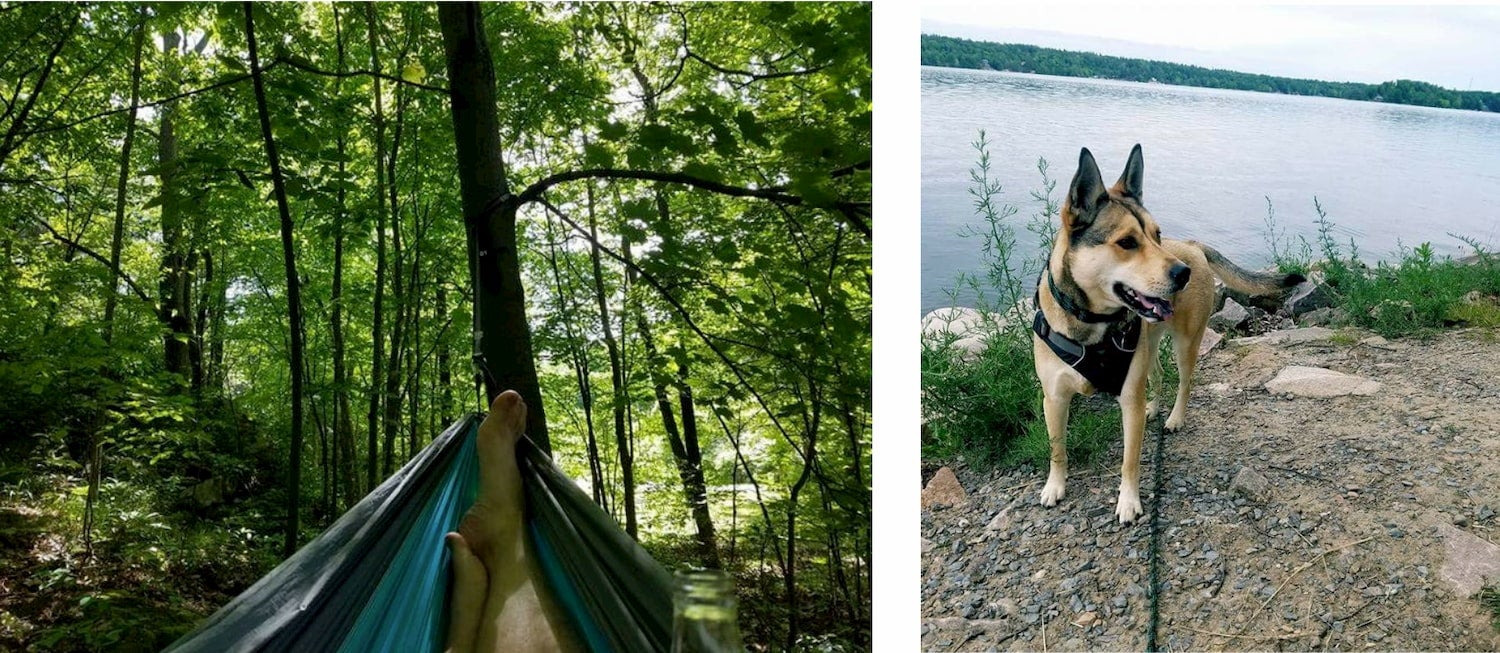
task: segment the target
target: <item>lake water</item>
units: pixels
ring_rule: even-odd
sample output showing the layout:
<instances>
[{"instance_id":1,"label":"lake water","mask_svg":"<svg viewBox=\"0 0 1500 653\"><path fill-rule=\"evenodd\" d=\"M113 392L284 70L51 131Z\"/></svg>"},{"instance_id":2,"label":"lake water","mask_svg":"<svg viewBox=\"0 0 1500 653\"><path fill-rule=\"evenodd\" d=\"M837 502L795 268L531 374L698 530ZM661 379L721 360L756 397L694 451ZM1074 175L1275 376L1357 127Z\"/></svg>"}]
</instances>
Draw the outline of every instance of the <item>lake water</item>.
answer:
<instances>
[{"instance_id":1,"label":"lake water","mask_svg":"<svg viewBox=\"0 0 1500 653\"><path fill-rule=\"evenodd\" d=\"M1209 242L1242 265L1260 267L1271 261L1265 223L1267 196L1275 204L1277 225L1290 236L1316 236L1314 196L1322 203L1343 245L1353 236L1366 260L1390 259L1399 246L1431 241L1439 254L1467 253L1467 247L1447 233L1476 237L1493 248L1500 246L1500 114L1153 84L922 67L922 311L955 303L948 295L960 273L981 271L980 240L958 236L964 226L981 224L974 212L969 173L977 159L972 143L983 128L991 142L992 175L1004 184L1003 200L1021 210L1012 220L1025 253L1035 254L1037 243L1022 227L1038 206L1029 193L1042 187L1036 159L1047 158L1059 203L1075 170L1080 147L1089 147L1110 185L1118 178L1132 145L1142 143L1145 163L1144 203L1169 237ZM967 305L974 298L961 292L956 303Z\"/></svg>"}]
</instances>

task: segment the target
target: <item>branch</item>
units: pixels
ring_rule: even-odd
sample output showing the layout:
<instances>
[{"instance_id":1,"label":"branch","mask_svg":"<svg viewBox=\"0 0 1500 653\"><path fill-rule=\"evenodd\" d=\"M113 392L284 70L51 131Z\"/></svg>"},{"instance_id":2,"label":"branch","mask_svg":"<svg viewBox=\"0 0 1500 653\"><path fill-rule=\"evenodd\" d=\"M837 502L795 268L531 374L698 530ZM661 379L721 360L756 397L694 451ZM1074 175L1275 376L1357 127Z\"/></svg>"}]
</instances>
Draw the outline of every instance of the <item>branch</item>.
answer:
<instances>
[{"instance_id":1,"label":"branch","mask_svg":"<svg viewBox=\"0 0 1500 653\"><path fill-rule=\"evenodd\" d=\"M687 58L692 59L721 74L748 77L746 81L739 83L738 86L744 86L759 81L786 77L810 75L819 72L828 67L826 64L802 70L782 71L767 73L757 73L750 71L736 70L721 66L708 60L689 49L685 51Z\"/></svg>"},{"instance_id":2,"label":"branch","mask_svg":"<svg viewBox=\"0 0 1500 653\"><path fill-rule=\"evenodd\" d=\"M549 176L532 184L517 196L518 203L523 204L541 200L543 193L551 187L564 182L585 179L629 179L665 182L686 185L730 196L761 198L782 204L803 205L803 198L772 189L756 189L732 186L682 173L596 168L570 171Z\"/></svg>"},{"instance_id":3,"label":"branch","mask_svg":"<svg viewBox=\"0 0 1500 653\"><path fill-rule=\"evenodd\" d=\"M28 136L67 129L84 123L140 108L160 106L172 102L229 86L251 79L251 75L247 73L227 78L205 87L181 93L154 101L105 111L87 116L68 122L27 131L21 134ZM270 70L279 62L274 62L262 68L262 72Z\"/></svg>"},{"instance_id":4,"label":"branch","mask_svg":"<svg viewBox=\"0 0 1500 653\"><path fill-rule=\"evenodd\" d=\"M372 76L394 83L448 95L450 92L448 88L429 85L410 81L403 78L379 72L364 70L342 71L332 71L320 69L303 59L288 57L278 57L273 63L283 63L297 69L317 75L339 78L344 78L360 76Z\"/></svg>"},{"instance_id":5,"label":"branch","mask_svg":"<svg viewBox=\"0 0 1500 653\"><path fill-rule=\"evenodd\" d=\"M96 260L114 272L117 278L124 280L134 293L141 299L149 304L155 305L155 303L130 276L125 273L118 267L111 264L110 260L78 242L68 238L59 232L51 225L40 217L32 216L33 220L48 230L54 239L70 246Z\"/></svg>"}]
</instances>

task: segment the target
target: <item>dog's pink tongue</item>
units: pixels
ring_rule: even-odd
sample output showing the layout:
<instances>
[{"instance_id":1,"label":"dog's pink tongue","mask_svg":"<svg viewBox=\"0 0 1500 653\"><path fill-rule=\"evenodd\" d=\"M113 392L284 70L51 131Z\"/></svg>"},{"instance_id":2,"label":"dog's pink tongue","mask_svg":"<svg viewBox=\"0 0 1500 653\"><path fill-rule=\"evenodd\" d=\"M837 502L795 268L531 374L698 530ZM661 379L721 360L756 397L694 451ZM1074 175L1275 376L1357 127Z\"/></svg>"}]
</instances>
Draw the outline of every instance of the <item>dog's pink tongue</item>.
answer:
<instances>
[{"instance_id":1,"label":"dog's pink tongue","mask_svg":"<svg viewBox=\"0 0 1500 653\"><path fill-rule=\"evenodd\" d=\"M1144 301L1158 319L1164 320L1168 318L1173 314L1173 310L1170 301L1162 299L1150 298Z\"/></svg>"}]
</instances>

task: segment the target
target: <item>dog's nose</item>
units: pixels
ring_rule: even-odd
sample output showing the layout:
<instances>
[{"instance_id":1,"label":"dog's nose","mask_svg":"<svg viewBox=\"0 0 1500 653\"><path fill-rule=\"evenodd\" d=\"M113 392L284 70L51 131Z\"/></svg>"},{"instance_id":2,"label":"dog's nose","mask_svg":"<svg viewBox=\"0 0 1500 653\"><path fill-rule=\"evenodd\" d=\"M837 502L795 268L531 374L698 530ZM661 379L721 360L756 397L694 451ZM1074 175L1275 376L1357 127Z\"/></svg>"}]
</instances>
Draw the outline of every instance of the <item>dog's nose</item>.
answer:
<instances>
[{"instance_id":1,"label":"dog's nose","mask_svg":"<svg viewBox=\"0 0 1500 653\"><path fill-rule=\"evenodd\" d=\"M1181 262L1173 265L1169 271L1169 276L1174 284L1174 291L1180 290L1186 286L1189 280L1191 273L1191 268Z\"/></svg>"}]
</instances>

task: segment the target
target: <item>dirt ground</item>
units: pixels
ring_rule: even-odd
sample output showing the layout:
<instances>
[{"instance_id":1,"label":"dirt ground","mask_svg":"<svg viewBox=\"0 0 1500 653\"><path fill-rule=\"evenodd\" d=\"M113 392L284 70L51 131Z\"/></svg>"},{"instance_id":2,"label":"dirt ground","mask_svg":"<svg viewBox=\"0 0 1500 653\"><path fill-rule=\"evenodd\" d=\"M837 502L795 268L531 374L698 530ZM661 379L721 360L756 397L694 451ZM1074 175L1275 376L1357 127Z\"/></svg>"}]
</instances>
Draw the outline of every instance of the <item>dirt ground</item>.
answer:
<instances>
[{"instance_id":1,"label":"dirt ground","mask_svg":"<svg viewBox=\"0 0 1500 653\"><path fill-rule=\"evenodd\" d=\"M1250 344L1231 339L1200 362L1185 430L1165 438L1161 511L1161 591L1158 645L1167 650L1500 650L1500 631L1477 599L1463 597L1450 579L1461 556L1451 550L1465 541L1484 550L1500 540L1500 344L1493 330L1448 332L1427 341L1368 339L1369 334L1345 332L1300 343ZM1149 512L1137 525L1121 527L1113 517L1121 446L1117 444L1098 466L1072 470L1065 499L1051 510L1037 502L1046 470L992 471L952 465L968 497L960 506L923 511L922 644L926 650L1143 650L1149 619ZM1316 399L1274 396L1262 385L1286 365L1315 365L1382 383L1375 395ZM1142 500L1148 509L1153 498L1155 420L1149 425L1143 457Z\"/></svg>"}]
</instances>

